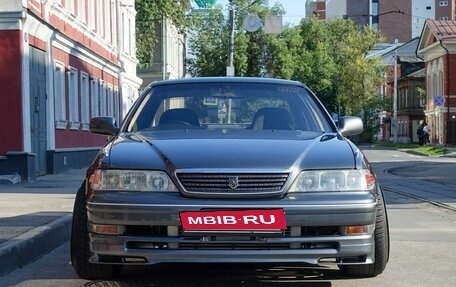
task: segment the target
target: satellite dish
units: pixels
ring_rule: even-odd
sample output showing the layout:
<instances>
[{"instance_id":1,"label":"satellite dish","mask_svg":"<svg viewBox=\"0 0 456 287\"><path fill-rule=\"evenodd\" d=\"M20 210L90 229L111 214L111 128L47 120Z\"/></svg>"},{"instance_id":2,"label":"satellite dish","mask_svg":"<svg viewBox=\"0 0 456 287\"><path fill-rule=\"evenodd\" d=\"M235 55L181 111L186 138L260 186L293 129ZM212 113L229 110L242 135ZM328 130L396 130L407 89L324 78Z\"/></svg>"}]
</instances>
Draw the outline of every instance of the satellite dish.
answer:
<instances>
[{"instance_id":1,"label":"satellite dish","mask_svg":"<svg viewBox=\"0 0 456 287\"><path fill-rule=\"evenodd\" d=\"M243 23L244 27L245 30L249 32L254 32L260 29L261 27L261 20L259 16L254 14L250 14L246 16Z\"/></svg>"}]
</instances>

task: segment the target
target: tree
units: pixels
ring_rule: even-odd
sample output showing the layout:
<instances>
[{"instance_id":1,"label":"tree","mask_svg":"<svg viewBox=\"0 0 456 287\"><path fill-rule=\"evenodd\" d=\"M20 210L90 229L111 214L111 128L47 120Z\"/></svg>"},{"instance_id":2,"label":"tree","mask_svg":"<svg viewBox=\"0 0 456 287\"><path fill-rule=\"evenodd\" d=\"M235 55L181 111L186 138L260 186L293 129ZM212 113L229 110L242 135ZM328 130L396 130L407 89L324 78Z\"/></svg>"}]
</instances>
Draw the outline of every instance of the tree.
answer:
<instances>
[{"instance_id":1,"label":"tree","mask_svg":"<svg viewBox=\"0 0 456 287\"><path fill-rule=\"evenodd\" d=\"M228 57L228 43L230 27L229 22L225 17L221 8L219 5L218 9L213 9L205 12L191 13L195 24L189 32L188 48L190 56L187 62L188 72L193 76L215 76L226 75L226 69ZM265 76L267 63L264 56L267 52L266 48L272 38L261 29L255 32L246 32L243 27L243 22L248 13L257 14L263 21L266 15L277 15L283 13L283 9L279 4L270 9L263 0L250 1L246 0L238 0L233 2L234 8L236 15L235 20L234 58L235 74L238 76ZM207 57L203 59L200 57Z\"/></svg>"},{"instance_id":2,"label":"tree","mask_svg":"<svg viewBox=\"0 0 456 287\"><path fill-rule=\"evenodd\" d=\"M344 114L353 114L364 113L367 117L367 111L371 110L372 100L376 95L376 90L382 78L383 72L377 59L373 59L368 56L370 51L381 39L379 34L367 27L361 29L351 20L338 19L324 22L318 20L314 17L308 18L296 27L286 27L279 35L270 35L261 30L254 32L245 32L242 27L242 22L247 13L255 13L263 20L267 14L282 14L283 9L280 5L269 9L262 1L250 2L246 0L237 0L235 6L237 13L235 44L235 75L240 76L263 76L276 77L302 81L314 92L330 112L340 112ZM204 15L194 29L194 36L190 38L189 48L193 55L188 62L188 69L192 76L199 76L224 75L227 62L229 24L221 10L211 11Z\"/></svg>"},{"instance_id":3,"label":"tree","mask_svg":"<svg viewBox=\"0 0 456 287\"><path fill-rule=\"evenodd\" d=\"M191 0L182 0L178 1L172 0L135 0L135 8L137 12L136 17L136 56L139 62L139 66L147 66L152 62L153 58L154 47L158 40L156 30L157 24L161 23L164 17L168 18L182 31L191 23L187 21L186 16L191 8Z\"/></svg>"},{"instance_id":4,"label":"tree","mask_svg":"<svg viewBox=\"0 0 456 287\"><path fill-rule=\"evenodd\" d=\"M192 13L194 27L189 33L189 47L190 56L187 60L187 68L189 73L194 76L222 76L226 74L226 66L228 46L227 42L228 36L227 25L226 20L221 9L212 9L202 12Z\"/></svg>"}]
</instances>

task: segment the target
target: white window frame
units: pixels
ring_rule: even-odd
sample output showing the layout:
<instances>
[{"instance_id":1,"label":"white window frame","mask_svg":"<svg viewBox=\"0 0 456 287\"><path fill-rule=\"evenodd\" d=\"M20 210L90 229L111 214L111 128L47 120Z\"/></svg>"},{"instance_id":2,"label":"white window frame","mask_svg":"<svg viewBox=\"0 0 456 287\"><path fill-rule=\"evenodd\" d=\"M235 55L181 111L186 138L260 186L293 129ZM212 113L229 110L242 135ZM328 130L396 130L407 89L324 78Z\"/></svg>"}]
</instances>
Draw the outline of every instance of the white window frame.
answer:
<instances>
[{"instance_id":1,"label":"white window frame","mask_svg":"<svg viewBox=\"0 0 456 287\"><path fill-rule=\"evenodd\" d=\"M81 115L82 129L85 130L89 130L90 114L90 98L89 89L90 91L89 84L89 77L88 73L84 72L81 72L80 80L81 88Z\"/></svg>"},{"instance_id":2,"label":"white window frame","mask_svg":"<svg viewBox=\"0 0 456 287\"><path fill-rule=\"evenodd\" d=\"M70 130L76 130L80 128L79 107L78 81L78 70L74 68L70 67L70 69L67 73L68 83L69 107L69 112Z\"/></svg>"},{"instance_id":3,"label":"white window frame","mask_svg":"<svg viewBox=\"0 0 456 287\"><path fill-rule=\"evenodd\" d=\"M96 17L97 23L96 32L103 37L104 35L104 26L103 17L104 19L102 12L103 14L103 1L101 0L97 0L96 2L97 4L95 10L96 10L96 14L95 19Z\"/></svg>"},{"instance_id":4,"label":"white window frame","mask_svg":"<svg viewBox=\"0 0 456 287\"><path fill-rule=\"evenodd\" d=\"M440 7L443 7L448 6L448 1L440 1L439 4Z\"/></svg>"},{"instance_id":5,"label":"white window frame","mask_svg":"<svg viewBox=\"0 0 456 287\"><path fill-rule=\"evenodd\" d=\"M96 8L95 1L89 1L88 4L88 25L91 30L96 30L96 24L95 17L96 13L95 8Z\"/></svg>"},{"instance_id":6,"label":"white window frame","mask_svg":"<svg viewBox=\"0 0 456 287\"><path fill-rule=\"evenodd\" d=\"M65 92L65 65L59 62L54 62L54 102L55 126L56 129L67 129L66 106L66 100L65 102L66 97Z\"/></svg>"},{"instance_id":7,"label":"white window frame","mask_svg":"<svg viewBox=\"0 0 456 287\"><path fill-rule=\"evenodd\" d=\"M86 11L86 7L87 5L86 0L78 0L78 16L80 20L84 23L87 23Z\"/></svg>"},{"instance_id":8,"label":"white window frame","mask_svg":"<svg viewBox=\"0 0 456 287\"><path fill-rule=\"evenodd\" d=\"M111 11L113 11L112 15L111 16L111 26L110 30L111 38L111 43L114 43L112 44L117 45L117 36L118 38L117 32L118 34L117 27L117 21L118 21L117 17L117 13L116 9L117 9L116 5L115 0L111 0Z\"/></svg>"},{"instance_id":9,"label":"white window frame","mask_svg":"<svg viewBox=\"0 0 456 287\"><path fill-rule=\"evenodd\" d=\"M75 15L75 4L74 2L76 1L70 0L65 0L65 7L68 12L73 15Z\"/></svg>"},{"instance_id":10,"label":"white window frame","mask_svg":"<svg viewBox=\"0 0 456 287\"><path fill-rule=\"evenodd\" d=\"M105 0L104 3L104 7L105 15L104 20L105 18L104 27L104 35L105 39L109 42L111 41L111 10L110 12L111 6L111 1L109 0Z\"/></svg>"}]
</instances>

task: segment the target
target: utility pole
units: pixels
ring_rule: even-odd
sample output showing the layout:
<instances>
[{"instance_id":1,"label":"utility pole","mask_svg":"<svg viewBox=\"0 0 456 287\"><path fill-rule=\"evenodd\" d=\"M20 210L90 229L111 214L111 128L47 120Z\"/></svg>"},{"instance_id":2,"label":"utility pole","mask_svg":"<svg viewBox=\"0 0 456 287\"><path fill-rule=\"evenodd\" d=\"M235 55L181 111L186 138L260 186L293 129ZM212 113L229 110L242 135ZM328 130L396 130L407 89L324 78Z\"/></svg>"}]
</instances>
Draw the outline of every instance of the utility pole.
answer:
<instances>
[{"instance_id":1,"label":"utility pole","mask_svg":"<svg viewBox=\"0 0 456 287\"><path fill-rule=\"evenodd\" d=\"M233 1L235 0L229 0L230 4L229 5L229 21L230 33L228 49L228 61L226 69L226 76L233 76L235 75L234 64L234 45L235 25L235 11Z\"/></svg>"}]
</instances>

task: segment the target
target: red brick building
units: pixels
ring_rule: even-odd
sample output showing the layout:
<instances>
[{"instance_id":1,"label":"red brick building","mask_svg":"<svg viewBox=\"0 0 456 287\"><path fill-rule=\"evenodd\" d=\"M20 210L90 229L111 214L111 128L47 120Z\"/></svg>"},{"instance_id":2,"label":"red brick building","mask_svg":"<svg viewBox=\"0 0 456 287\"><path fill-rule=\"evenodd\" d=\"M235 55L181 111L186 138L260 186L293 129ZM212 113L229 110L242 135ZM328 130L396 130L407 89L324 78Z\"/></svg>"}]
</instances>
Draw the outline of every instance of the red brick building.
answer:
<instances>
[{"instance_id":1,"label":"red brick building","mask_svg":"<svg viewBox=\"0 0 456 287\"><path fill-rule=\"evenodd\" d=\"M456 120L456 21L452 20L427 20L422 32L417 50L417 54L424 59L426 72L426 102L424 110L425 114L425 118L431 130L431 143L445 145L452 144L456 144L455 126Z\"/></svg>"},{"instance_id":2,"label":"red brick building","mask_svg":"<svg viewBox=\"0 0 456 287\"><path fill-rule=\"evenodd\" d=\"M141 80L136 77L136 63L134 53L134 21L135 17L134 0L81 0L77 1L63 0L42 1L38 0L2 0L0 15L0 118L3 124L0 130L0 174L18 174L26 180L41 174L59 172L67 169L85 167L104 142L105 138L91 134L88 130L89 119L94 116L103 115L114 116L120 121L136 97Z\"/></svg>"}]
</instances>

